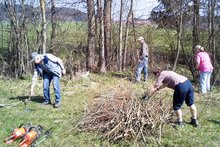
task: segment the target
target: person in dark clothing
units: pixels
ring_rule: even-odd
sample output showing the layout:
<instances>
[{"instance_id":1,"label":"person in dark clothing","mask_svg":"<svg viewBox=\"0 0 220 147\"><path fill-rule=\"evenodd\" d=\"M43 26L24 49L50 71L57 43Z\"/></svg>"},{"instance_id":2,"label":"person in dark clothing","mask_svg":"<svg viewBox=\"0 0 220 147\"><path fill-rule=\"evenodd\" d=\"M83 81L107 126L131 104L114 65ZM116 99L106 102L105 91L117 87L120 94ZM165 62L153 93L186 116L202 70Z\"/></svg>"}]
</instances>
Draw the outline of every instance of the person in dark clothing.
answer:
<instances>
[{"instance_id":1,"label":"person in dark clothing","mask_svg":"<svg viewBox=\"0 0 220 147\"><path fill-rule=\"evenodd\" d=\"M186 77L176 73L177 72L169 71L154 70L153 72L156 77L157 75L157 80L151 90L149 95L151 95L160 89L166 87L170 88L174 90L173 99L173 109L175 112L177 116L177 124L183 126L183 121L181 108L184 102L185 100L185 102L189 108L191 113L191 124L196 127L199 125L197 119L197 112L196 107L194 103L194 90L192 85L190 81Z\"/></svg>"}]
</instances>

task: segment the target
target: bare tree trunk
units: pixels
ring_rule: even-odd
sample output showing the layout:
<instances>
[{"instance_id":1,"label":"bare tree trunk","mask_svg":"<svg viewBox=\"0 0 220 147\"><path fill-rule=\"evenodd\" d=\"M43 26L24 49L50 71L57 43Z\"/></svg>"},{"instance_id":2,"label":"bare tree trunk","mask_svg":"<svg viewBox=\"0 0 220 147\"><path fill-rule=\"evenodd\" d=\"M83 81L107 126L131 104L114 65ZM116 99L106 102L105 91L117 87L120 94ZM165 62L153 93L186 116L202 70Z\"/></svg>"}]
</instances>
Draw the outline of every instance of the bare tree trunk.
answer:
<instances>
[{"instance_id":1,"label":"bare tree trunk","mask_svg":"<svg viewBox=\"0 0 220 147\"><path fill-rule=\"evenodd\" d=\"M121 0L120 16L119 25L119 50L118 54L119 52L118 59L118 70L121 71L122 71L122 64L123 56L122 58L123 43L123 39L122 41L123 37L123 27L122 23L123 19L122 21L123 17L122 19L123 15L123 13L124 9L123 11L124 4L124 0Z\"/></svg>"},{"instance_id":2,"label":"bare tree trunk","mask_svg":"<svg viewBox=\"0 0 220 147\"><path fill-rule=\"evenodd\" d=\"M56 31L57 22L56 21L56 15L55 17L56 11L56 7L55 6L56 0L51 0L51 21L52 29L51 36L50 49L52 53L53 51L55 46L56 34L57 34Z\"/></svg>"},{"instance_id":3,"label":"bare tree trunk","mask_svg":"<svg viewBox=\"0 0 220 147\"><path fill-rule=\"evenodd\" d=\"M25 12L26 14L25 8L26 10L25 5L25 0L20 1L23 3L21 3L22 11L21 20L20 35L19 43L20 45L20 51L18 51L20 57L18 58L20 59L19 64L20 64L19 67L19 74L20 72L19 76L22 76L23 72L27 71L25 69L25 67L26 67L24 62L25 60L26 57L27 59L27 54L23 54L25 53L26 46L25 42L26 44L25 39L26 30L25 21L26 23L25 16Z\"/></svg>"},{"instance_id":4,"label":"bare tree trunk","mask_svg":"<svg viewBox=\"0 0 220 147\"><path fill-rule=\"evenodd\" d=\"M134 15L134 11L132 11L132 17L131 15L132 19L132 27L133 31L132 29L133 33L133 39L134 45L131 47L135 47L136 49L137 45L137 40L136 42L137 38L135 27ZM133 49L132 56L135 57L136 55L136 50ZM133 68L136 64L136 60L133 62L131 63L133 63L132 66Z\"/></svg>"},{"instance_id":5,"label":"bare tree trunk","mask_svg":"<svg viewBox=\"0 0 220 147\"><path fill-rule=\"evenodd\" d=\"M193 35L192 33L193 37L193 48L197 45L199 44L199 19L200 17L199 12L200 4L200 0L194 0L194 7L193 22Z\"/></svg>"},{"instance_id":6,"label":"bare tree trunk","mask_svg":"<svg viewBox=\"0 0 220 147\"><path fill-rule=\"evenodd\" d=\"M193 26L192 39L193 37L192 48L193 48L200 43L199 38L199 34L200 30L199 32L200 25L199 21L200 17L199 12L200 4L200 0L193 0L194 3L193 8ZM193 77L193 80L196 81L196 74L194 70L195 64L195 62L192 62L190 66L189 64L189 67Z\"/></svg>"},{"instance_id":7,"label":"bare tree trunk","mask_svg":"<svg viewBox=\"0 0 220 147\"><path fill-rule=\"evenodd\" d=\"M110 61L111 45L111 10L112 0L104 0L104 34L105 40L104 38L105 44L105 52L106 64L108 70L110 67Z\"/></svg>"},{"instance_id":8,"label":"bare tree trunk","mask_svg":"<svg viewBox=\"0 0 220 147\"><path fill-rule=\"evenodd\" d=\"M178 62L181 46L181 39L182 35L183 23L183 14L181 9L180 15L178 20L179 24L177 31L178 35L177 33L177 52L176 57L172 70L175 71L176 69L176 67Z\"/></svg>"},{"instance_id":9,"label":"bare tree trunk","mask_svg":"<svg viewBox=\"0 0 220 147\"><path fill-rule=\"evenodd\" d=\"M40 0L41 13L42 19L42 33L41 31L42 35L42 52L45 53L46 53L46 38L47 40L46 35L46 7L45 0Z\"/></svg>"},{"instance_id":10,"label":"bare tree trunk","mask_svg":"<svg viewBox=\"0 0 220 147\"><path fill-rule=\"evenodd\" d=\"M124 46L123 53L123 57L122 70L125 71L126 70L126 66L127 54L127 49L128 39L129 25L130 21L131 22L133 10L133 0L131 0L131 2L129 12L127 18L126 24L126 28L125 32L126 30L125 37Z\"/></svg>"},{"instance_id":11,"label":"bare tree trunk","mask_svg":"<svg viewBox=\"0 0 220 147\"><path fill-rule=\"evenodd\" d=\"M95 23L95 10L94 1L92 0L87 0L87 4L88 20L88 39L87 56L87 70L92 71L94 65L95 55L95 29L96 31L95 26L96 26Z\"/></svg>"},{"instance_id":12,"label":"bare tree trunk","mask_svg":"<svg viewBox=\"0 0 220 147\"><path fill-rule=\"evenodd\" d=\"M3 49L4 46L4 26L2 22L1 23L1 38L2 44L1 45Z\"/></svg>"},{"instance_id":13,"label":"bare tree trunk","mask_svg":"<svg viewBox=\"0 0 220 147\"><path fill-rule=\"evenodd\" d=\"M209 11L208 16L208 20L209 36L209 51L213 51L215 37L214 39L214 16L215 10L216 0L209 0L208 6L209 8L207 9L209 9L208 13Z\"/></svg>"},{"instance_id":14,"label":"bare tree trunk","mask_svg":"<svg viewBox=\"0 0 220 147\"><path fill-rule=\"evenodd\" d=\"M208 20L209 36L208 40L209 42L209 50L212 54L212 56L213 66L216 67L216 49L215 42L214 27L214 18L215 12L216 0L209 0L208 5ZM213 74L213 81L215 81L215 71Z\"/></svg>"},{"instance_id":15,"label":"bare tree trunk","mask_svg":"<svg viewBox=\"0 0 220 147\"><path fill-rule=\"evenodd\" d=\"M105 55L105 51L104 42L105 44L104 37L104 28L103 17L103 13L102 0L97 0L98 13L99 19L99 30L100 28L99 33L99 50L100 48L99 57L99 70L101 73L105 73L106 71L106 64Z\"/></svg>"}]
</instances>

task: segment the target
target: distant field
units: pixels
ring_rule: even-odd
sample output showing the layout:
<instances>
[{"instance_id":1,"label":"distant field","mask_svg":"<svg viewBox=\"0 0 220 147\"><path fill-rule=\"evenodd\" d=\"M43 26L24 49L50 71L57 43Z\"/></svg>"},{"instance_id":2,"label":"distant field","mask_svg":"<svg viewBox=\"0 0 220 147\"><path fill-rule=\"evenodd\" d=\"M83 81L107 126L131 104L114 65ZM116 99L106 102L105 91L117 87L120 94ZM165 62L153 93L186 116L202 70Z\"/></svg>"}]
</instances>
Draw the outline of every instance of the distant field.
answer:
<instances>
[{"instance_id":1,"label":"distant field","mask_svg":"<svg viewBox=\"0 0 220 147\"><path fill-rule=\"evenodd\" d=\"M115 77L110 74L106 75L98 75L94 74L85 79L81 78L73 80L70 80L66 77L61 80L62 90L62 96L63 98L61 107L57 109L52 108L52 106L41 106L42 98L42 83L41 79L36 86L36 93L37 97L25 105L24 104L20 104L14 107L9 108L5 107L1 108L0 118L0 129L1 127L0 136L1 140L0 147L8 147L3 142L4 139L9 136L13 129L24 123L31 123L34 125L40 124L46 129L53 127L53 134L47 141L43 142L40 146L64 147L77 146L141 146L137 141L135 145L133 141L123 141L117 144L112 144L101 139L99 134L93 133L79 133L75 127L75 126L82 116L86 104L89 105L93 97L98 95L107 94L109 90L116 87L133 89L133 91L139 95L143 94L144 91L152 85L152 78L146 83L134 84L127 80L119 77ZM219 89L214 89L213 92L204 96L196 93L196 107L197 105L199 119L201 126L200 128L195 128L188 124L187 124L190 120L190 116L189 111L184 103L183 111L184 113L184 119L186 122L185 127L179 130L176 130L169 125L165 126L162 132L162 139L161 146L208 146L217 147L220 143L220 118L219 111L220 107L219 102L220 98ZM0 79L0 103L4 103L7 104L19 102L19 101L29 97L30 78L27 77L25 80L5 79ZM172 91L166 89L162 93L171 104L172 102ZM159 146L154 142L149 142L149 146ZM51 86L52 100L54 100L53 88ZM18 141L12 145L17 147Z\"/></svg>"},{"instance_id":2,"label":"distant field","mask_svg":"<svg viewBox=\"0 0 220 147\"><path fill-rule=\"evenodd\" d=\"M176 47L176 31L174 30L169 29L157 28L149 26L140 26L136 25L135 29L135 33L136 37L141 36L145 37L146 41L148 42L152 49L153 50L164 52L170 52L170 50L171 44L175 49ZM77 45L81 44L85 46L87 42L87 32L88 34L87 27L87 23L85 22L58 22L56 32L57 30L57 36L56 41L58 45L58 46L65 45ZM36 36L36 31L37 29L40 33L41 27L41 25L36 23L29 23L27 24L29 43L30 41L30 47L34 47L32 46L35 45L37 37ZM4 22L6 23L2 23L0 30L0 48L2 48L2 35L4 39L3 41L4 46L4 48L8 47L8 43L9 31L10 28L9 23ZM184 47L187 51L192 45L192 41L191 30L189 29L184 31L183 39L184 41ZM119 44L118 43L118 29L119 31L118 25L114 24L112 26L112 43L115 45ZM132 35L134 34L132 26L130 26L129 29L129 35L130 35L128 43L128 49L133 47L134 45L133 39L134 39ZM49 46L51 30L51 25L52 24L48 23L47 28L47 42ZM205 39L207 34L205 32L200 34L201 36L201 43ZM3 30L3 35L2 32L2 28Z\"/></svg>"}]
</instances>

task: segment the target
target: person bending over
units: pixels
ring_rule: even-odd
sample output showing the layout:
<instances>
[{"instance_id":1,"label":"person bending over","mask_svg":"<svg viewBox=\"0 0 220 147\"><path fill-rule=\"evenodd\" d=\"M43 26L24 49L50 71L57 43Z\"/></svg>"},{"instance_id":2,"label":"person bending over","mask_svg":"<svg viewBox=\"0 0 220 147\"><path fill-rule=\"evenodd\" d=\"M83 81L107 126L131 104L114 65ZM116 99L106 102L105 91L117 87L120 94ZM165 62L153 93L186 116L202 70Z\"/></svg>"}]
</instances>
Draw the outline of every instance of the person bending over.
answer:
<instances>
[{"instance_id":1,"label":"person bending over","mask_svg":"<svg viewBox=\"0 0 220 147\"><path fill-rule=\"evenodd\" d=\"M34 87L36 83L38 75L39 76L43 78L43 88L44 100L43 104L46 105L51 104L50 91L50 85L51 81L53 81L53 85L55 96L55 102L54 107L56 108L60 106L61 105L60 82L60 77L66 73L66 71L63 64L61 59L51 54L38 54L37 52L33 52L31 55L31 62L34 62L34 74L32 78L31 91L31 96L35 95L34 94Z\"/></svg>"},{"instance_id":2,"label":"person bending over","mask_svg":"<svg viewBox=\"0 0 220 147\"><path fill-rule=\"evenodd\" d=\"M186 77L176 73L177 72L169 71L165 71L167 70L162 71L159 69L153 71L154 75L158 78L157 79L150 91L150 95L151 95L160 89L166 87L170 88L174 90L173 99L173 109L175 112L177 116L177 125L183 126L183 121L181 108L184 102L185 100L185 102L189 107L191 114L191 124L195 127L197 127L199 125L197 119L197 112L196 107L194 103L194 90L192 85L190 81Z\"/></svg>"}]
</instances>

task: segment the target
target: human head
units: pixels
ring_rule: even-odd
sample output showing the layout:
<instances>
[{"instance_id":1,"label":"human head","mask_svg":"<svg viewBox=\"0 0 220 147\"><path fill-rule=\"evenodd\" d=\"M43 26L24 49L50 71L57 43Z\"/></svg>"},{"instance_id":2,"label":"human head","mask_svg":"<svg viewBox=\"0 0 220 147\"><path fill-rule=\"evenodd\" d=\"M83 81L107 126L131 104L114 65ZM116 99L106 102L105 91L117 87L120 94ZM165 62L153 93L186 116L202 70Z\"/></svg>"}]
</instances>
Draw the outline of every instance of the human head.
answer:
<instances>
[{"instance_id":1,"label":"human head","mask_svg":"<svg viewBox=\"0 0 220 147\"><path fill-rule=\"evenodd\" d=\"M201 46L200 51L204 52L204 47L202 47Z\"/></svg>"},{"instance_id":2,"label":"human head","mask_svg":"<svg viewBox=\"0 0 220 147\"><path fill-rule=\"evenodd\" d=\"M204 47L203 47L200 45L196 45L194 49L196 52L203 52L204 51Z\"/></svg>"},{"instance_id":3,"label":"human head","mask_svg":"<svg viewBox=\"0 0 220 147\"><path fill-rule=\"evenodd\" d=\"M36 52L32 52L31 55L31 62L33 62L37 64L41 62L42 59L41 58L40 54L39 54Z\"/></svg>"},{"instance_id":4,"label":"human head","mask_svg":"<svg viewBox=\"0 0 220 147\"><path fill-rule=\"evenodd\" d=\"M159 76L162 70L158 68L153 70L153 74L156 76Z\"/></svg>"},{"instance_id":5,"label":"human head","mask_svg":"<svg viewBox=\"0 0 220 147\"><path fill-rule=\"evenodd\" d=\"M141 35L137 40L141 42L142 44L144 41L144 39Z\"/></svg>"}]
</instances>

